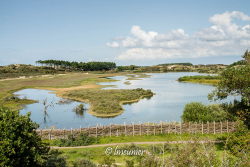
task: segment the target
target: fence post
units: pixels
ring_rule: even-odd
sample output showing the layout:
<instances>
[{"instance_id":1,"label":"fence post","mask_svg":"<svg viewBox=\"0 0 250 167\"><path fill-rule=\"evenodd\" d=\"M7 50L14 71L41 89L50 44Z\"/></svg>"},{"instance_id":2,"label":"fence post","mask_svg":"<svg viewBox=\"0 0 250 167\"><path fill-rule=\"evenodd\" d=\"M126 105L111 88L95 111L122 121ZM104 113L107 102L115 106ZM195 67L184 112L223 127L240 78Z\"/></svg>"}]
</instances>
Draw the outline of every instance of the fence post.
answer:
<instances>
[{"instance_id":1,"label":"fence post","mask_svg":"<svg viewBox=\"0 0 250 167\"><path fill-rule=\"evenodd\" d=\"M202 135L204 133L203 124L203 120L202 123Z\"/></svg>"},{"instance_id":2,"label":"fence post","mask_svg":"<svg viewBox=\"0 0 250 167\"><path fill-rule=\"evenodd\" d=\"M162 133L162 121L160 122L161 126L161 135Z\"/></svg>"},{"instance_id":3,"label":"fence post","mask_svg":"<svg viewBox=\"0 0 250 167\"><path fill-rule=\"evenodd\" d=\"M199 123L195 122L195 135L197 133L198 129L198 124Z\"/></svg>"},{"instance_id":4,"label":"fence post","mask_svg":"<svg viewBox=\"0 0 250 167\"><path fill-rule=\"evenodd\" d=\"M110 138L112 134L111 127L112 126L110 122Z\"/></svg>"},{"instance_id":5,"label":"fence post","mask_svg":"<svg viewBox=\"0 0 250 167\"><path fill-rule=\"evenodd\" d=\"M227 123L227 134L229 132L228 121L228 119L226 123Z\"/></svg>"},{"instance_id":6,"label":"fence post","mask_svg":"<svg viewBox=\"0 0 250 167\"><path fill-rule=\"evenodd\" d=\"M224 132L221 130L223 129L222 126L222 122L220 120L220 133Z\"/></svg>"},{"instance_id":7,"label":"fence post","mask_svg":"<svg viewBox=\"0 0 250 167\"><path fill-rule=\"evenodd\" d=\"M210 129L209 125L209 121L207 121L207 133L211 132L208 130Z\"/></svg>"},{"instance_id":8,"label":"fence post","mask_svg":"<svg viewBox=\"0 0 250 167\"><path fill-rule=\"evenodd\" d=\"M117 127L117 134L116 132L117 135L115 136L119 136L119 131Z\"/></svg>"},{"instance_id":9,"label":"fence post","mask_svg":"<svg viewBox=\"0 0 250 167\"><path fill-rule=\"evenodd\" d=\"M140 123L140 137L142 134L142 123Z\"/></svg>"},{"instance_id":10,"label":"fence post","mask_svg":"<svg viewBox=\"0 0 250 167\"><path fill-rule=\"evenodd\" d=\"M65 128L63 131L64 140L66 138L65 135Z\"/></svg>"},{"instance_id":11,"label":"fence post","mask_svg":"<svg viewBox=\"0 0 250 167\"><path fill-rule=\"evenodd\" d=\"M96 125L96 138L98 135L98 127L97 126L99 125Z\"/></svg>"},{"instance_id":12,"label":"fence post","mask_svg":"<svg viewBox=\"0 0 250 167\"><path fill-rule=\"evenodd\" d=\"M149 133L149 123L148 121L147 132L147 136Z\"/></svg>"},{"instance_id":13,"label":"fence post","mask_svg":"<svg viewBox=\"0 0 250 167\"><path fill-rule=\"evenodd\" d=\"M49 140L51 140L51 135L52 129L50 129L49 134Z\"/></svg>"},{"instance_id":14,"label":"fence post","mask_svg":"<svg viewBox=\"0 0 250 167\"><path fill-rule=\"evenodd\" d=\"M168 126L168 135L170 132L170 127L171 123L169 121Z\"/></svg>"},{"instance_id":15,"label":"fence post","mask_svg":"<svg viewBox=\"0 0 250 167\"><path fill-rule=\"evenodd\" d=\"M177 135L177 126L175 121L175 132Z\"/></svg>"},{"instance_id":16,"label":"fence post","mask_svg":"<svg viewBox=\"0 0 250 167\"><path fill-rule=\"evenodd\" d=\"M127 136L126 123L124 121L124 130L125 136Z\"/></svg>"},{"instance_id":17,"label":"fence post","mask_svg":"<svg viewBox=\"0 0 250 167\"><path fill-rule=\"evenodd\" d=\"M154 136L155 134L155 123L153 123L154 129Z\"/></svg>"},{"instance_id":18,"label":"fence post","mask_svg":"<svg viewBox=\"0 0 250 167\"><path fill-rule=\"evenodd\" d=\"M134 123L132 123L133 129L133 137L134 135Z\"/></svg>"},{"instance_id":19,"label":"fence post","mask_svg":"<svg viewBox=\"0 0 250 167\"><path fill-rule=\"evenodd\" d=\"M214 135L216 132L215 125L215 121L213 122L214 124Z\"/></svg>"},{"instance_id":20,"label":"fence post","mask_svg":"<svg viewBox=\"0 0 250 167\"><path fill-rule=\"evenodd\" d=\"M180 134L182 134L182 122L180 120Z\"/></svg>"}]
</instances>

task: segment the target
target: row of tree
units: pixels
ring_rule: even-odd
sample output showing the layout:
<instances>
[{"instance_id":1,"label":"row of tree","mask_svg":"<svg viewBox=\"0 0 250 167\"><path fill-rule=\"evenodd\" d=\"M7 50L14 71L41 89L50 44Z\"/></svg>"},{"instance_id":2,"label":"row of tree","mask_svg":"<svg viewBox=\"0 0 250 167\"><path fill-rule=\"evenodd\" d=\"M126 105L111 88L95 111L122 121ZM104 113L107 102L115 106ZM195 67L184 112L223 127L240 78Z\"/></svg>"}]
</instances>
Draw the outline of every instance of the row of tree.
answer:
<instances>
[{"instance_id":1,"label":"row of tree","mask_svg":"<svg viewBox=\"0 0 250 167\"><path fill-rule=\"evenodd\" d=\"M46 65L45 66L53 67L57 69L67 69L81 71L100 71L105 70L105 71L114 69L116 68L116 64L113 62L78 62L72 61L74 62L59 60L39 60L35 62L39 64L43 65L42 66Z\"/></svg>"}]
</instances>

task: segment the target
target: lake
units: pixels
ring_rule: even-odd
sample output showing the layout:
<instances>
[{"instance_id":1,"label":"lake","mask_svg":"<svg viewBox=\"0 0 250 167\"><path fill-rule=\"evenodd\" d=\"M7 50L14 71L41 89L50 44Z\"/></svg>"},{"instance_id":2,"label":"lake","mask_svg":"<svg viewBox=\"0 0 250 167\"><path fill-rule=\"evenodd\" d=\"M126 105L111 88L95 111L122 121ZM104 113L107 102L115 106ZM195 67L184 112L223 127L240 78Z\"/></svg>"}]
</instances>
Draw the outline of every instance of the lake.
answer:
<instances>
[{"instance_id":1,"label":"lake","mask_svg":"<svg viewBox=\"0 0 250 167\"><path fill-rule=\"evenodd\" d=\"M144 78L140 80L129 80L131 85L124 84L124 82L128 81L126 76L121 76L111 77L109 78L120 80L116 82L112 82L98 83L102 85L113 85L115 86L103 88L104 89L129 89L138 88L151 89L155 94L151 99L143 99L136 103L123 105L125 110L122 114L113 118L99 118L91 115L86 112L80 113L76 113L74 109L80 104L84 104L88 109L89 105L83 103L60 98L55 95L52 91L36 89L27 89L21 90L15 93L17 95L21 98L26 98L36 100L39 102L27 105L21 110L21 114L26 114L27 112L31 112L31 119L39 124L41 128L48 128L52 127L69 129L72 128L86 127L90 126L115 124L132 123L168 121L180 121L185 104L195 101L205 103L205 104L212 103L207 99L207 95L214 89L214 86L198 84L177 82L177 79L182 76L189 75L206 75L194 72L174 72L172 73L152 73L150 78ZM45 105L47 108L47 115L44 111Z\"/></svg>"}]
</instances>

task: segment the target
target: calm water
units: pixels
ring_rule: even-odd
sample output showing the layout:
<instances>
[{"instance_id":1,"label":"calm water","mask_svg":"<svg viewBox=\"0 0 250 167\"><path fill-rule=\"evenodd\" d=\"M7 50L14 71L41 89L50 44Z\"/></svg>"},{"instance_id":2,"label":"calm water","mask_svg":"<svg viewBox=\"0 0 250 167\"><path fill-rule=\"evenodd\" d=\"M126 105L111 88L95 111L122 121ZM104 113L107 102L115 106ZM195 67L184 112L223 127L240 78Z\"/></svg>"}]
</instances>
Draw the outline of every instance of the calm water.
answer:
<instances>
[{"instance_id":1,"label":"calm water","mask_svg":"<svg viewBox=\"0 0 250 167\"><path fill-rule=\"evenodd\" d=\"M127 77L123 76L111 77L120 81L115 82L103 83L99 83L103 85L115 85L115 87L109 87L104 89L126 89L139 88L150 89L156 94L150 99L143 99L136 103L124 105L123 106L125 110L121 115L113 118L99 118L91 115L86 112L80 113L75 112L74 108L80 104L80 102L70 101L58 97L50 91L34 89L25 89L14 93L22 98L34 99L38 101L38 103L27 105L21 112L22 115L30 111L32 120L40 124L40 128L47 128L53 126L57 128L75 128L91 126L95 126L96 124L107 125L111 123L114 124L132 123L147 122L172 121L179 121L186 103L195 101L202 102L206 104L210 103L207 98L207 94L211 92L214 88L212 86L206 85L187 83L183 83L176 81L179 77L186 75L202 75L198 73L186 73L182 72L180 73L152 73L150 78L145 78L141 80L130 80L131 85L124 84ZM47 115L45 115L44 109L47 105ZM89 106L86 103L87 109Z\"/></svg>"}]
</instances>

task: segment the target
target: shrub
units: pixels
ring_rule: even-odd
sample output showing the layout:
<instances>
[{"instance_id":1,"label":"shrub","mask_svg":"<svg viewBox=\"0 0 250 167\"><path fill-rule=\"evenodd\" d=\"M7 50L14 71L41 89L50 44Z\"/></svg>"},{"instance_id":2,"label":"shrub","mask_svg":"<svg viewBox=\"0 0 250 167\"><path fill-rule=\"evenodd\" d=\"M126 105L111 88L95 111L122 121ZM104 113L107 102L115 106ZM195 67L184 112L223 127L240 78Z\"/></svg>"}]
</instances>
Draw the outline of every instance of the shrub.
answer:
<instances>
[{"instance_id":1,"label":"shrub","mask_svg":"<svg viewBox=\"0 0 250 167\"><path fill-rule=\"evenodd\" d=\"M54 144L58 146L83 146L92 144L96 142L97 142L98 139L94 137L88 135L88 134L83 133L78 136L69 135L67 139L61 139L54 141L53 145Z\"/></svg>"},{"instance_id":2,"label":"shrub","mask_svg":"<svg viewBox=\"0 0 250 167\"><path fill-rule=\"evenodd\" d=\"M115 163L115 159L114 159L110 156L104 156L102 160L100 162L101 165L105 165L106 167L110 167Z\"/></svg>"},{"instance_id":3,"label":"shrub","mask_svg":"<svg viewBox=\"0 0 250 167\"><path fill-rule=\"evenodd\" d=\"M206 106L199 102L191 102L193 103L186 104L182 117L182 120L185 121L189 121L193 122L198 121L221 121L226 119L227 118L227 114L220 105L214 104Z\"/></svg>"},{"instance_id":4,"label":"shrub","mask_svg":"<svg viewBox=\"0 0 250 167\"><path fill-rule=\"evenodd\" d=\"M16 166L20 167L25 166L40 166L46 159L48 154L49 148L46 144L42 142L41 138L39 137L35 131L38 127L37 123L32 122L30 118L30 114L26 115L19 115L19 111L14 111L4 108L0 108L0 162L0 166L4 166L9 167Z\"/></svg>"},{"instance_id":5,"label":"shrub","mask_svg":"<svg viewBox=\"0 0 250 167\"><path fill-rule=\"evenodd\" d=\"M134 161L132 160L126 160L126 167L134 167Z\"/></svg>"},{"instance_id":6,"label":"shrub","mask_svg":"<svg viewBox=\"0 0 250 167\"><path fill-rule=\"evenodd\" d=\"M74 162L73 163L73 167L96 167L96 165L92 162L90 160L84 159L80 159Z\"/></svg>"},{"instance_id":7,"label":"shrub","mask_svg":"<svg viewBox=\"0 0 250 167\"><path fill-rule=\"evenodd\" d=\"M64 167L68 166L66 164L65 156L64 158L61 154L63 153L57 150L50 150L49 154L48 155L47 159L44 164L43 166L46 167Z\"/></svg>"}]
</instances>

